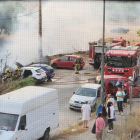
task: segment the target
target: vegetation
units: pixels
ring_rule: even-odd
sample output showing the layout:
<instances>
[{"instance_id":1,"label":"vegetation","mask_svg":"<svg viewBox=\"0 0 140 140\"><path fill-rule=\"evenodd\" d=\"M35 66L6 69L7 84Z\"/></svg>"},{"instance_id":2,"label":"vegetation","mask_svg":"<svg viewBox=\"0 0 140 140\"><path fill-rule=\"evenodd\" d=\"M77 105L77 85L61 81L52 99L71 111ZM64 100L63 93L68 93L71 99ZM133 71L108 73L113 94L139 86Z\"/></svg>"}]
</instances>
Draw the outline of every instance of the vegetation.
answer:
<instances>
[{"instance_id":1,"label":"vegetation","mask_svg":"<svg viewBox=\"0 0 140 140\"><path fill-rule=\"evenodd\" d=\"M138 36L140 36L140 28L139 31L137 31Z\"/></svg>"},{"instance_id":2,"label":"vegetation","mask_svg":"<svg viewBox=\"0 0 140 140\"><path fill-rule=\"evenodd\" d=\"M16 81L12 81L9 79L10 80L6 83L1 83L0 86L0 95L10 92L14 90L19 89L23 87L29 86L33 86L36 85L36 80L30 76L30 77Z\"/></svg>"}]
</instances>

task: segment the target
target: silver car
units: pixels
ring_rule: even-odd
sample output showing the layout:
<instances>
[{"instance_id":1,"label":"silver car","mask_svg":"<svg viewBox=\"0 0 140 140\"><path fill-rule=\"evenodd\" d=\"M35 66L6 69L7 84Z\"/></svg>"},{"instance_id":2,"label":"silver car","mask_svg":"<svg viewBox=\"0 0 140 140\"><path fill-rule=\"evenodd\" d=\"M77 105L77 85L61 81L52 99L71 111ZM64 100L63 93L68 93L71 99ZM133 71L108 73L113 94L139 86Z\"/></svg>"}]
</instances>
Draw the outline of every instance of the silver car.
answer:
<instances>
[{"instance_id":1,"label":"silver car","mask_svg":"<svg viewBox=\"0 0 140 140\"><path fill-rule=\"evenodd\" d=\"M69 101L69 108L72 109L81 110L82 105L86 102L84 101L87 100L89 105L90 105L91 108L94 108L96 104L97 98L101 97L100 96L101 85L99 84L95 84L89 83L87 84L86 84L82 86L75 92L74 93L74 94ZM105 89L104 90L103 97L105 100L106 94Z\"/></svg>"}]
</instances>

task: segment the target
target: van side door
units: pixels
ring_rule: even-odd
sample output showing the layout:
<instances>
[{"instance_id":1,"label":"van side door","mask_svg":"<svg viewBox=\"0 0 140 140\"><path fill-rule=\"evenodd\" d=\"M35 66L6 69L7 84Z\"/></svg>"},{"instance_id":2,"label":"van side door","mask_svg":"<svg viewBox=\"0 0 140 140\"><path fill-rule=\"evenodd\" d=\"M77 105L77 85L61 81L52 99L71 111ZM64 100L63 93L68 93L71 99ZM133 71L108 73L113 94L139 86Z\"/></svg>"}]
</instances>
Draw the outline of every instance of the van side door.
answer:
<instances>
[{"instance_id":1,"label":"van side door","mask_svg":"<svg viewBox=\"0 0 140 140\"><path fill-rule=\"evenodd\" d=\"M30 138L28 133L28 129L26 129L27 124L26 121L26 115L24 115L20 117L20 120L18 128L18 139L21 140L29 140L32 138Z\"/></svg>"}]
</instances>

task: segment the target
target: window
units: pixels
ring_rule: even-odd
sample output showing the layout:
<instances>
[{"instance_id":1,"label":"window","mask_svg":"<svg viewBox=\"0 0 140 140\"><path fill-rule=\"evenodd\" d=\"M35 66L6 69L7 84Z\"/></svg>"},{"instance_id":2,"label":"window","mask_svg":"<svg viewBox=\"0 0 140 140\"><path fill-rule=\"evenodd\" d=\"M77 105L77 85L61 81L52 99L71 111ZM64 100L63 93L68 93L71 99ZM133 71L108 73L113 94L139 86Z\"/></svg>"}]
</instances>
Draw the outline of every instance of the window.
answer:
<instances>
[{"instance_id":1,"label":"window","mask_svg":"<svg viewBox=\"0 0 140 140\"><path fill-rule=\"evenodd\" d=\"M36 70L37 73L40 73L45 72L43 70L39 69Z\"/></svg>"},{"instance_id":2,"label":"window","mask_svg":"<svg viewBox=\"0 0 140 140\"><path fill-rule=\"evenodd\" d=\"M16 125L17 125L17 121L19 116L17 115L12 114L0 113L0 130L15 131Z\"/></svg>"},{"instance_id":3,"label":"window","mask_svg":"<svg viewBox=\"0 0 140 140\"><path fill-rule=\"evenodd\" d=\"M96 89L88 88L80 87L75 94L77 95L84 96L92 97L96 97Z\"/></svg>"},{"instance_id":4,"label":"window","mask_svg":"<svg viewBox=\"0 0 140 140\"><path fill-rule=\"evenodd\" d=\"M60 61L68 61L68 58L70 57L64 57L60 58Z\"/></svg>"},{"instance_id":5,"label":"window","mask_svg":"<svg viewBox=\"0 0 140 140\"><path fill-rule=\"evenodd\" d=\"M137 87L138 86L131 81L129 81L129 85L133 87Z\"/></svg>"},{"instance_id":6,"label":"window","mask_svg":"<svg viewBox=\"0 0 140 140\"><path fill-rule=\"evenodd\" d=\"M69 61L73 61L77 58L74 57L70 57Z\"/></svg>"},{"instance_id":7,"label":"window","mask_svg":"<svg viewBox=\"0 0 140 140\"><path fill-rule=\"evenodd\" d=\"M19 130L20 130L22 125L25 125L26 127L26 115L22 116L21 115L20 122L18 129Z\"/></svg>"},{"instance_id":8,"label":"window","mask_svg":"<svg viewBox=\"0 0 140 140\"><path fill-rule=\"evenodd\" d=\"M113 81L109 81L109 87L114 88L112 87L116 87L117 80L111 80ZM123 81L121 81L121 85L123 85Z\"/></svg>"},{"instance_id":9,"label":"window","mask_svg":"<svg viewBox=\"0 0 140 140\"><path fill-rule=\"evenodd\" d=\"M23 75L24 77L25 78L26 78L31 75L32 75L32 74L31 70L25 70Z\"/></svg>"},{"instance_id":10,"label":"window","mask_svg":"<svg viewBox=\"0 0 140 140\"><path fill-rule=\"evenodd\" d=\"M50 66L46 66L47 71L48 70L51 70L54 69Z\"/></svg>"}]
</instances>

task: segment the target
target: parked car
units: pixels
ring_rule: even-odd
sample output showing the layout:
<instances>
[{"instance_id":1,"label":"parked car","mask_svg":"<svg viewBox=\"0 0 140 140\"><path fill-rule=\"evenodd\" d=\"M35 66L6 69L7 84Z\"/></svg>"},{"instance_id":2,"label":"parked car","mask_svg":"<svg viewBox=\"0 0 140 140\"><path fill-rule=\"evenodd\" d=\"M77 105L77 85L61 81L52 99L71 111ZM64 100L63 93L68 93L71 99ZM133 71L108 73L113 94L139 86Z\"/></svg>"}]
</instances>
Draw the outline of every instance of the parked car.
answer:
<instances>
[{"instance_id":1,"label":"parked car","mask_svg":"<svg viewBox=\"0 0 140 140\"><path fill-rule=\"evenodd\" d=\"M82 105L86 102L84 101L87 100L89 105L90 105L92 109L95 107L97 98L101 97L100 96L101 85L99 84L93 84L90 83L86 84L82 86L75 92L74 93L74 94L69 101L69 108L72 109L81 110ZM106 97L106 93L104 88L103 98L105 99Z\"/></svg>"},{"instance_id":2,"label":"parked car","mask_svg":"<svg viewBox=\"0 0 140 140\"><path fill-rule=\"evenodd\" d=\"M21 76L24 78L26 78L30 76L30 75L38 81L36 82L42 83L47 79L45 71L39 67L23 67L21 68L22 72Z\"/></svg>"},{"instance_id":3,"label":"parked car","mask_svg":"<svg viewBox=\"0 0 140 140\"><path fill-rule=\"evenodd\" d=\"M49 140L49 133L53 130L58 127L59 123L59 110L58 95L56 89L47 88L43 87L32 86L28 86L11 92L0 96L0 140L36 140L40 138L42 138L42 140Z\"/></svg>"},{"instance_id":4,"label":"parked car","mask_svg":"<svg viewBox=\"0 0 140 140\"><path fill-rule=\"evenodd\" d=\"M140 48L140 42L138 43L136 43L135 46L139 46Z\"/></svg>"},{"instance_id":5,"label":"parked car","mask_svg":"<svg viewBox=\"0 0 140 140\"><path fill-rule=\"evenodd\" d=\"M46 73L47 79L50 80L55 76L55 73L52 67L48 65L44 64L33 64L29 66L34 67L39 67L43 69Z\"/></svg>"},{"instance_id":6,"label":"parked car","mask_svg":"<svg viewBox=\"0 0 140 140\"><path fill-rule=\"evenodd\" d=\"M74 60L79 56L75 55L66 55L62 57L61 58L52 60L50 64L53 68L63 67L64 68L71 68L75 69ZM84 58L80 58L82 59L80 66L80 70L81 69L84 67L85 63L83 59Z\"/></svg>"},{"instance_id":7,"label":"parked car","mask_svg":"<svg viewBox=\"0 0 140 140\"><path fill-rule=\"evenodd\" d=\"M121 78L122 82L121 80L122 84L121 82L122 86L125 82L125 80L128 80L130 86L132 86L132 97L136 97L140 98L140 85L137 85L136 83L129 79L125 77L117 75L104 75L104 81L106 93L112 94L116 100L116 95L117 89L116 84L119 78ZM101 76L97 76L95 79L95 82L93 83L97 84L101 84Z\"/></svg>"},{"instance_id":8,"label":"parked car","mask_svg":"<svg viewBox=\"0 0 140 140\"><path fill-rule=\"evenodd\" d=\"M118 27L116 28L111 30L112 33L128 33L129 31L130 30L124 27Z\"/></svg>"}]
</instances>

